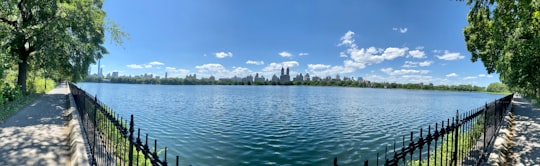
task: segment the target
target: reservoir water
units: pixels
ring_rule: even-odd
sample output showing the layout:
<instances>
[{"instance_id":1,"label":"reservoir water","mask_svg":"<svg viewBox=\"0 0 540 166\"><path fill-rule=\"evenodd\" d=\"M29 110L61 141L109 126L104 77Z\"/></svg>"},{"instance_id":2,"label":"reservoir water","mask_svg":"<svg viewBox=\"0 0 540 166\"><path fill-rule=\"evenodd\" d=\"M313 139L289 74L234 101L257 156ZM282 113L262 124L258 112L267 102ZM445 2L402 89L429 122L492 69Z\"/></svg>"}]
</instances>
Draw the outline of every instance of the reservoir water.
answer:
<instances>
[{"instance_id":1,"label":"reservoir water","mask_svg":"<svg viewBox=\"0 0 540 166\"><path fill-rule=\"evenodd\" d=\"M135 127L140 128L142 133L149 133L151 139L157 139L159 148L168 147L169 161L174 162L174 156L180 155L180 165L332 165L334 157L338 157L340 165L359 165L366 159L374 159L377 152L384 152L386 145L392 145L395 140L400 142L403 135L408 135L412 131L418 132L421 127L426 127L456 115L456 110L463 112L483 105L504 96L486 93L359 88L296 86L229 86L197 85L193 86L181 85L146 85L91 83L78 83L77 85L108 105L117 113L127 119L132 113L135 118Z\"/></svg>"}]
</instances>

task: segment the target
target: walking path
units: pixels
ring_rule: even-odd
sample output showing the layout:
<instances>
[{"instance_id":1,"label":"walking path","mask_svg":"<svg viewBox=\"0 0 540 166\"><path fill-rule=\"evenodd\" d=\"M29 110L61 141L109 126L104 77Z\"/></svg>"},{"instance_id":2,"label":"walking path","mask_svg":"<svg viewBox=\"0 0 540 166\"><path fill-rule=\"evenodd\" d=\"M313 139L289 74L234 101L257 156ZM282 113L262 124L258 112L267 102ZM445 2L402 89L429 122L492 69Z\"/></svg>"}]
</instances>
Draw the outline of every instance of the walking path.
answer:
<instances>
[{"instance_id":1,"label":"walking path","mask_svg":"<svg viewBox=\"0 0 540 166\"><path fill-rule=\"evenodd\" d=\"M23 108L0 124L0 165L4 166L17 165L66 165L69 159L67 130L64 123L63 113L66 109L67 105L66 96L68 93L67 85L63 83L45 95L42 96L31 104Z\"/></svg>"},{"instance_id":2,"label":"walking path","mask_svg":"<svg viewBox=\"0 0 540 166\"><path fill-rule=\"evenodd\" d=\"M513 159L512 159L515 163L511 165L521 166L523 165L530 166L535 165L540 166L540 107L533 105L527 100L516 95L513 103L515 118L515 135L513 138L514 147L513 145Z\"/></svg>"}]
</instances>

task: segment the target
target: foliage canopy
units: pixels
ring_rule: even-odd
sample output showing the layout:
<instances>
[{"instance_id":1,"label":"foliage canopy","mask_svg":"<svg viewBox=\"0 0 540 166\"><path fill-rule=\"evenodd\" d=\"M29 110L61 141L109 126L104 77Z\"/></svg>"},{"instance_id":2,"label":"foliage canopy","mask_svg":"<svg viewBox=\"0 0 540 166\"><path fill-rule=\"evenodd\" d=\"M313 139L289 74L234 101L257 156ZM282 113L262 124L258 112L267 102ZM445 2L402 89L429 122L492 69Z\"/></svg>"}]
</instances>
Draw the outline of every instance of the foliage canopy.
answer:
<instances>
[{"instance_id":1,"label":"foliage canopy","mask_svg":"<svg viewBox=\"0 0 540 166\"><path fill-rule=\"evenodd\" d=\"M115 23L105 21L106 13L102 10L103 0L42 0L38 1L30 0L7 0L0 4L0 47L3 52L1 59L8 59L8 63L17 64L18 75L17 80L17 84L24 90L26 90L27 70L42 70L59 79L81 80L86 75L89 65L96 62L95 60L101 58L108 51L101 45L104 43L106 30L111 33L112 39L120 43L123 37L127 37L127 34L119 31Z\"/></svg>"},{"instance_id":2,"label":"foliage canopy","mask_svg":"<svg viewBox=\"0 0 540 166\"><path fill-rule=\"evenodd\" d=\"M474 62L480 59L483 63L488 73L499 73L502 82L512 88L521 92L538 96L540 90L538 88L540 84L540 73L537 68L540 64L540 0L468 0L467 4L472 6L467 18L469 25L464 28L464 34L468 49L472 54L471 60Z\"/></svg>"}]
</instances>

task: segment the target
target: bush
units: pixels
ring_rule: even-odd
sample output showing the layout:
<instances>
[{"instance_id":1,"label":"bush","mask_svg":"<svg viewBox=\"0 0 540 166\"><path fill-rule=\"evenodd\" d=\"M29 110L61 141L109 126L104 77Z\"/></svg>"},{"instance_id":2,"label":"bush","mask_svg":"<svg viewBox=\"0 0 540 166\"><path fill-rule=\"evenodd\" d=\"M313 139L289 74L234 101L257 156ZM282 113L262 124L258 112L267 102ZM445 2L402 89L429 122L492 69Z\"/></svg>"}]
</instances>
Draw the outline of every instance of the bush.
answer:
<instances>
[{"instance_id":1,"label":"bush","mask_svg":"<svg viewBox=\"0 0 540 166\"><path fill-rule=\"evenodd\" d=\"M6 83L6 85L5 83L1 89L1 94L3 101L4 99L3 103L7 102L8 101L14 101L21 98L23 95L23 94L19 86L17 86L14 88L13 88Z\"/></svg>"}]
</instances>

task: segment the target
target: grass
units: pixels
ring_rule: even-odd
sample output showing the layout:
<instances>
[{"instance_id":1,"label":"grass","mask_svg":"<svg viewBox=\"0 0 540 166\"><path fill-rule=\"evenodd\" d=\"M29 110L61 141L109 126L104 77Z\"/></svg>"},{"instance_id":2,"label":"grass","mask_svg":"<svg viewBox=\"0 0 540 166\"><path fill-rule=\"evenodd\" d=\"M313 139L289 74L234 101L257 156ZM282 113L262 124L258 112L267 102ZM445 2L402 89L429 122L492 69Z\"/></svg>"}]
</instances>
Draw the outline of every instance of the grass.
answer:
<instances>
[{"instance_id":1,"label":"grass","mask_svg":"<svg viewBox=\"0 0 540 166\"><path fill-rule=\"evenodd\" d=\"M483 121L483 115L480 115L476 121L477 122L473 122L472 129L466 131L458 130L459 136L458 141L454 141L454 132L448 134L439 142L443 142L435 148L436 150L430 152L430 158L421 160L412 160L406 164L415 166L420 165L435 165L436 162L438 166L439 165L450 165L453 157L453 153L455 145L455 142L458 142L458 150L464 150L463 153L458 152L458 157L457 161L461 162L470 152L470 149L479 141L483 131L484 122ZM457 164L460 165L460 163Z\"/></svg>"},{"instance_id":2,"label":"grass","mask_svg":"<svg viewBox=\"0 0 540 166\"><path fill-rule=\"evenodd\" d=\"M5 103L2 105L0 105L0 123L2 123L5 119L9 117L25 106L31 103L37 99L39 97L43 95L41 94L31 93L33 94L26 95L16 100Z\"/></svg>"},{"instance_id":3,"label":"grass","mask_svg":"<svg viewBox=\"0 0 540 166\"><path fill-rule=\"evenodd\" d=\"M55 88L56 86L55 82L53 80L40 78L35 81L29 84L37 88L28 90L31 91L25 95L21 95L21 96L12 101L9 101L0 105L0 123L1 123L7 118L11 116L21 109L25 106L31 103L44 94L49 91ZM47 88L44 88L46 84Z\"/></svg>"},{"instance_id":4,"label":"grass","mask_svg":"<svg viewBox=\"0 0 540 166\"><path fill-rule=\"evenodd\" d=\"M121 130L110 121L106 115L106 113L112 115L113 119L119 120L119 124L122 128L129 129L129 122L126 122L127 119L120 119L110 108L105 105L103 105L105 112L102 112L97 106L93 104L94 102L87 98L85 105L87 106L86 110L90 119L96 118L97 123L97 128L102 140L106 140L108 146L107 149L103 149L111 154L115 161L117 165L121 165L125 164L129 162L129 146L128 135L124 135ZM133 165L151 165L150 159L147 159L141 151L137 151L136 147L134 145L133 152ZM153 141L148 141L150 150L153 154L154 148L156 147L152 148ZM133 137L134 137L134 142L137 137L137 131L135 130ZM157 154L160 155L164 148L157 150ZM142 136L141 140L144 145L144 136ZM159 158L162 160L164 158Z\"/></svg>"}]
</instances>

